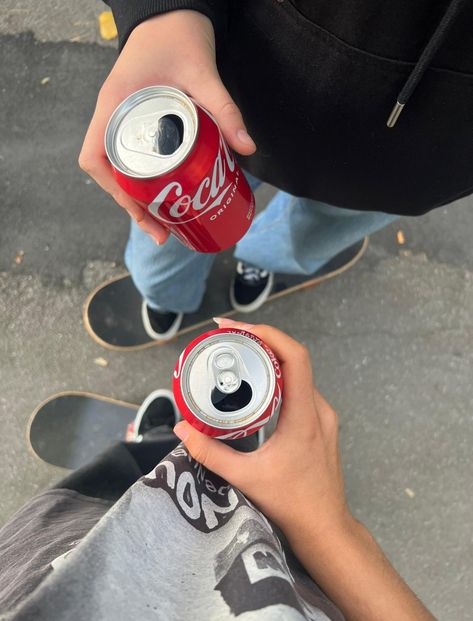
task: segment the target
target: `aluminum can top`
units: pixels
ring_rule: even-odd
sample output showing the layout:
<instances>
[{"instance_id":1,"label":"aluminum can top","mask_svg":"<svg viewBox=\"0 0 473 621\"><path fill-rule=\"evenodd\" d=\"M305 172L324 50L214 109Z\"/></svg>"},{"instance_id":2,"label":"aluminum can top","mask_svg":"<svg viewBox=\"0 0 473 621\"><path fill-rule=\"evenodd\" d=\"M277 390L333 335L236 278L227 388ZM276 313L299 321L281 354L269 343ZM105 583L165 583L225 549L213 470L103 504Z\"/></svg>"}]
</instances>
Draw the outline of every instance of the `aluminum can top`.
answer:
<instances>
[{"instance_id":1,"label":"aluminum can top","mask_svg":"<svg viewBox=\"0 0 473 621\"><path fill-rule=\"evenodd\" d=\"M247 333L228 332L211 335L200 342L189 352L187 358L179 360L178 367L182 364L179 370L181 394L186 404L196 417L206 424L216 428L227 430L245 426L258 419L270 404L274 396L276 380L274 365L268 354L255 338L254 341ZM223 408L220 404L224 402L226 395L238 403L237 407Z\"/></svg>"},{"instance_id":2,"label":"aluminum can top","mask_svg":"<svg viewBox=\"0 0 473 621\"><path fill-rule=\"evenodd\" d=\"M119 172L130 177L143 179L156 177L171 171L182 163L192 149L198 133L198 114L195 105L189 97L177 89L166 86L153 86L139 90L131 95L121 103L111 116L105 132L105 149L110 162Z\"/></svg>"}]
</instances>

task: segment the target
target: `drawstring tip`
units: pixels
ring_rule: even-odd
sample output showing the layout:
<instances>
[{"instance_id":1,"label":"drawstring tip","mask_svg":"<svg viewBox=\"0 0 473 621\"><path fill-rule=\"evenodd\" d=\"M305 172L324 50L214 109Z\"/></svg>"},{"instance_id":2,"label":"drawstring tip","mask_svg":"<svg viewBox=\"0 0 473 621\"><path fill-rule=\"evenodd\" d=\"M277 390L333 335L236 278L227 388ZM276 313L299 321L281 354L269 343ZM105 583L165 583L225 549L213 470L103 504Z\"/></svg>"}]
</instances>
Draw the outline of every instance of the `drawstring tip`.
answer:
<instances>
[{"instance_id":1,"label":"drawstring tip","mask_svg":"<svg viewBox=\"0 0 473 621\"><path fill-rule=\"evenodd\" d=\"M394 127L405 105L406 104L402 104L398 101L396 101L396 103L393 108L391 112L387 121L387 127L391 128Z\"/></svg>"}]
</instances>

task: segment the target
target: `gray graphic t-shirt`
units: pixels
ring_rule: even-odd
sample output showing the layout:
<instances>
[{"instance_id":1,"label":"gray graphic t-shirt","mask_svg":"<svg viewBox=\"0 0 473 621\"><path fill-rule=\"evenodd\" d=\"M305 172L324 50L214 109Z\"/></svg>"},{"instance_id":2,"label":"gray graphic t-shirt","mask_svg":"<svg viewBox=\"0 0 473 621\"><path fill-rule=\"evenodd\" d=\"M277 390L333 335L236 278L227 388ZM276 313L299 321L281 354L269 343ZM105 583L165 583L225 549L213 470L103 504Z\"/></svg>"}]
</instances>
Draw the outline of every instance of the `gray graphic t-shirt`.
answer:
<instances>
[{"instance_id":1,"label":"gray graphic t-shirt","mask_svg":"<svg viewBox=\"0 0 473 621\"><path fill-rule=\"evenodd\" d=\"M113 507L67 490L52 490L37 498L0 532L0 617L1 621L112 620L221 621L228 619L243 621L286 620L343 621L343 616L310 578L283 544L265 517L237 490L193 460L181 444L150 473L138 481ZM85 512L89 519L85 528L82 517ZM89 524L96 515L95 525Z\"/></svg>"}]
</instances>

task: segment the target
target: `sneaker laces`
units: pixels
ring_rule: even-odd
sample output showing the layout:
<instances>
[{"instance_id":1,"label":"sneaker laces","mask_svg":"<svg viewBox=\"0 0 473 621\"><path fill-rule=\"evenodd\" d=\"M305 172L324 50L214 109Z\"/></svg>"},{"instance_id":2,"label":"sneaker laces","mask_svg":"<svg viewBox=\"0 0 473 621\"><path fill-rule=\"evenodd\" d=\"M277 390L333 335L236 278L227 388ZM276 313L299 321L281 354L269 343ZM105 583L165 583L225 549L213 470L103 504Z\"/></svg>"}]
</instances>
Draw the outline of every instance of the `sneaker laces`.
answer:
<instances>
[{"instance_id":1,"label":"sneaker laces","mask_svg":"<svg viewBox=\"0 0 473 621\"><path fill-rule=\"evenodd\" d=\"M239 262L237 266L237 271L240 276L242 280L249 284L255 284L259 282L259 281L268 277L268 271Z\"/></svg>"}]
</instances>

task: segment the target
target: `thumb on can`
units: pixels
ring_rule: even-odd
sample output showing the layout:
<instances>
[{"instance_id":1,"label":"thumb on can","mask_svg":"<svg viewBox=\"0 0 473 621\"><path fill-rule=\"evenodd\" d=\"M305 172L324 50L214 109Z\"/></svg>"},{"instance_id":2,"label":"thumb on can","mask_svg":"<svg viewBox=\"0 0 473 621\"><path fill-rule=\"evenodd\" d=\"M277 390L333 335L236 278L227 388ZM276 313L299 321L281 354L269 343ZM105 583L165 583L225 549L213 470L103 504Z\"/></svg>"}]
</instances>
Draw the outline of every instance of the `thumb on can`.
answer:
<instances>
[{"instance_id":1,"label":"thumb on can","mask_svg":"<svg viewBox=\"0 0 473 621\"><path fill-rule=\"evenodd\" d=\"M246 454L237 451L217 440L197 431L187 421L180 421L174 428L174 433L184 444L193 458L209 470L222 477L229 483L238 487L238 482L235 480L237 473L241 473L244 467L243 460Z\"/></svg>"}]
</instances>

